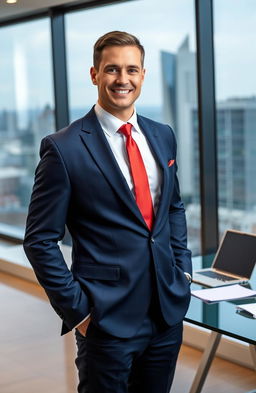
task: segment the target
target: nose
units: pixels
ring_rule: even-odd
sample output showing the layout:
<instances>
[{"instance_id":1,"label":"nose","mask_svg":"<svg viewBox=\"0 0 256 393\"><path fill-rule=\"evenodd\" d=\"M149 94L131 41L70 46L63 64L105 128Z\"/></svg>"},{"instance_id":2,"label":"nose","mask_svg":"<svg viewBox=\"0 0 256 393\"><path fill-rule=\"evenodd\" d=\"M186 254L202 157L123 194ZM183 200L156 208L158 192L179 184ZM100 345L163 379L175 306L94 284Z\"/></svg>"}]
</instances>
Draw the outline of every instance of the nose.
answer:
<instances>
[{"instance_id":1,"label":"nose","mask_svg":"<svg viewBox=\"0 0 256 393\"><path fill-rule=\"evenodd\" d=\"M129 82L128 78L128 74L127 74L126 70L120 70L120 72L118 73L116 82L123 85L127 84Z\"/></svg>"}]
</instances>

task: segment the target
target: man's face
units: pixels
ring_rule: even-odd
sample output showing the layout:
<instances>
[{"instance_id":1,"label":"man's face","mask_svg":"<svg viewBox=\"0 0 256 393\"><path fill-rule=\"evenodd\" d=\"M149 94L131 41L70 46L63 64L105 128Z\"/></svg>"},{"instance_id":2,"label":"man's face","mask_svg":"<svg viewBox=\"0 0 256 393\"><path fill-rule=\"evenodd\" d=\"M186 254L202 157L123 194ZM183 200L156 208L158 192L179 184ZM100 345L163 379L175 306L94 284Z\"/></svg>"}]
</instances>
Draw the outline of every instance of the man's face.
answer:
<instances>
[{"instance_id":1,"label":"man's face","mask_svg":"<svg viewBox=\"0 0 256 393\"><path fill-rule=\"evenodd\" d=\"M98 86L98 101L102 108L122 120L127 121L133 113L135 100L139 97L145 73L141 63L141 51L135 46L113 46L104 48L98 69L92 67L90 71L92 80L93 83Z\"/></svg>"}]
</instances>

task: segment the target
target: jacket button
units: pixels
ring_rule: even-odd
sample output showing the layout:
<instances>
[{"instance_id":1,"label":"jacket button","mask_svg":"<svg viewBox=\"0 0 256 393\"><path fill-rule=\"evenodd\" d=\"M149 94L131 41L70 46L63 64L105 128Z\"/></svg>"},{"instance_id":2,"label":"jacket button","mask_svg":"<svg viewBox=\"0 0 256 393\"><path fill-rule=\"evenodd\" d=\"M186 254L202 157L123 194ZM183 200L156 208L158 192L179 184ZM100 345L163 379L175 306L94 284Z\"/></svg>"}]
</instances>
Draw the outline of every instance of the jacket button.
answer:
<instances>
[{"instance_id":1,"label":"jacket button","mask_svg":"<svg viewBox=\"0 0 256 393\"><path fill-rule=\"evenodd\" d=\"M152 244L153 242L154 244L155 240L152 236L150 240Z\"/></svg>"}]
</instances>

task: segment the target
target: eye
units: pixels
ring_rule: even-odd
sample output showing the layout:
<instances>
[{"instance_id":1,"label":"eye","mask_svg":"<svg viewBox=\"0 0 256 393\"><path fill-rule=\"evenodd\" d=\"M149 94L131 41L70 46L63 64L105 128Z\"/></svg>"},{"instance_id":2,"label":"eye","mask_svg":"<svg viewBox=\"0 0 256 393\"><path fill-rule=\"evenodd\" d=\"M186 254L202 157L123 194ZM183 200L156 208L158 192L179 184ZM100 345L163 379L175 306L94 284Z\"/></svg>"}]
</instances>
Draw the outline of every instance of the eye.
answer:
<instances>
[{"instance_id":1,"label":"eye","mask_svg":"<svg viewBox=\"0 0 256 393\"><path fill-rule=\"evenodd\" d=\"M106 69L106 71L107 73L114 74L118 73L118 68L113 66L109 67Z\"/></svg>"},{"instance_id":2,"label":"eye","mask_svg":"<svg viewBox=\"0 0 256 393\"><path fill-rule=\"evenodd\" d=\"M131 74L135 74L139 72L138 68L137 68L133 67L135 68L131 68L127 71Z\"/></svg>"}]
</instances>

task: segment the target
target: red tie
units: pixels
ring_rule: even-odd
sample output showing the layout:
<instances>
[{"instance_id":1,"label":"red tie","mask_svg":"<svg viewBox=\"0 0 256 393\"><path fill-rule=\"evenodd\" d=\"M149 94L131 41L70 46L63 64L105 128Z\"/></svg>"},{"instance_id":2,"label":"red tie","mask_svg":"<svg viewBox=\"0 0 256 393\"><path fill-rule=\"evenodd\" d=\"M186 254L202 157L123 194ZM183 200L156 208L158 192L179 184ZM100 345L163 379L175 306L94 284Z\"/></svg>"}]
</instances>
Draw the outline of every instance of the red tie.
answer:
<instances>
[{"instance_id":1,"label":"red tie","mask_svg":"<svg viewBox=\"0 0 256 393\"><path fill-rule=\"evenodd\" d=\"M136 202L147 225L150 230L152 229L154 216L153 205L149 185L148 179L146 171L142 157L139 149L134 139L132 138L131 133L132 126L130 123L126 123L117 130L126 136L126 147L128 155L133 182Z\"/></svg>"}]
</instances>

